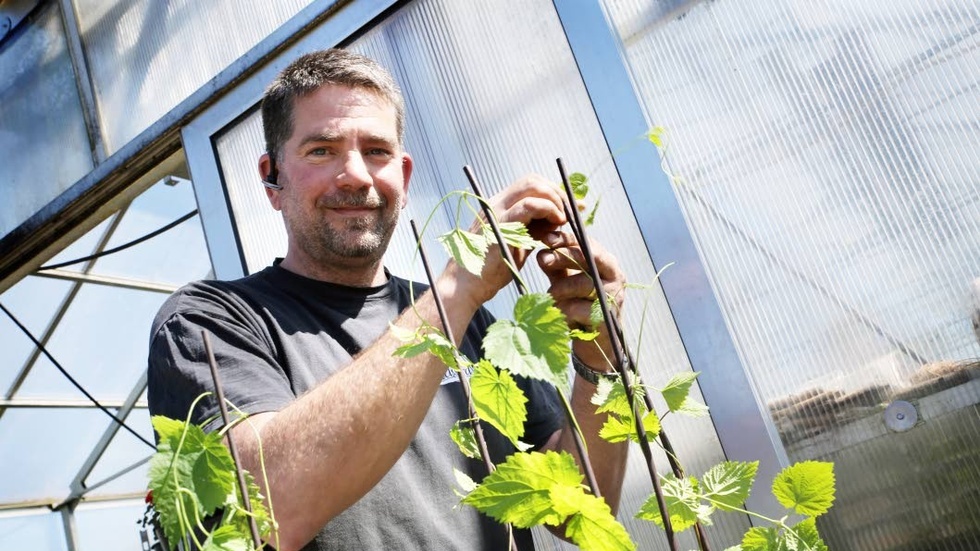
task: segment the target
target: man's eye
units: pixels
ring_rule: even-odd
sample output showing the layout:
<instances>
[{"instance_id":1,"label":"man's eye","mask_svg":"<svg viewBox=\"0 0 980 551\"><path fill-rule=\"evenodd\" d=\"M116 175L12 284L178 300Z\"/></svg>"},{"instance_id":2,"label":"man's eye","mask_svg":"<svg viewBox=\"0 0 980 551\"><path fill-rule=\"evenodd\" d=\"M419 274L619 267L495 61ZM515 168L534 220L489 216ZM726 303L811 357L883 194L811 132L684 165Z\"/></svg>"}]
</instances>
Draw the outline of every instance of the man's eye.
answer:
<instances>
[{"instance_id":1,"label":"man's eye","mask_svg":"<svg viewBox=\"0 0 980 551\"><path fill-rule=\"evenodd\" d=\"M383 148L373 148L368 150L366 154L373 157L387 157L391 156L391 152L387 149Z\"/></svg>"},{"instance_id":2,"label":"man's eye","mask_svg":"<svg viewBox=\"0 0 980 551\"><path fill-rule=\"evenodd\" d=\"M315 148L311 150L310 150L309 154L315 156L323 156L327 155L327 149L325 148L319 147L321 148Z\"/></svg>"}]
</instances>

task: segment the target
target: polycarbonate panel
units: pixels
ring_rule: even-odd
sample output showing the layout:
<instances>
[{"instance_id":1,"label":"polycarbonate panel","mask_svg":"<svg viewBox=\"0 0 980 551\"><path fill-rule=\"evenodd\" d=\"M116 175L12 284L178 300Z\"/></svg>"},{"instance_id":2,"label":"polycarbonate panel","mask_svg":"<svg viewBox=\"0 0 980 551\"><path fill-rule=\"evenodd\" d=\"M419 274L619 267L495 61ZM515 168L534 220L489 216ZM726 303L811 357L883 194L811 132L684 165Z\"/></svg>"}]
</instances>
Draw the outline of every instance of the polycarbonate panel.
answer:
<instances>
[{"instance_id":1,"label":"polycarbonate panel","mask_svg":"<svg viewBox=\"0 0 980 551\"><path fill-rule=\"evenodd\" d=\"M65 539L60 515L53 514L45 510L34 510L21 514L6 516L0 516L0 549L43 551L64 551L66 547Z\"/></svg>"},{"instance_id":2,"label":"polycarbonate panel","mask_svg":"<svg viewBox=\"0 0 980 551\"><path fill-rule=\"evenodd\" d=\"M790 458L835 461L839 496L831 512L817 520L830 548L864 551L927 549L942 551L980 548L980 362L980 333L970 323L980 315L980 157L975 153L980 137L976 106L980 103L980 8L968 1L867 3L855 2L651 2L607 0L604 4L622 40L637 91L647 111L650 125L665 128L667 165L746 369L772 416ZM909 401L915 414L886 416L886 405ZM912 427L906 432L890 431L887 421Z\"/></svg>"},{"instance_id":3,"label":"polycarbonate panel","mask_svg":"<svg viewBox=\"0 0 980 551\"><path fill-rule=\"evenodd\" d=\"M75 511L77 530L78 546L81 551L95 550L102 551L135 551L144 549L139 536L138 520L142 519L146 506L142 499L110 503L82 504Z\"/></svg>"},{"instance_id":4,"label":"polycarbonate panel","mask_svg":"<svg viewBox=\"0 0 980 551\"><path fill-rule=\"evenodd\" d=\"M160 2L152 0L76 0L80 31L102 120L108 153L116 151L245 53L308 4L309 0L286 0L274 2L242 2L227 0L201 2L190 0Z\"/></svg>"},{"instance_id":5,"label":"polycarbonate panel","mask_svg":"<svg viewBox=\"0 0 980 551\"><path fill-rule=\"evenodd\" d=\"M102 455L87 478L83 482L87 488L102 483L137 464L154 453L146 444L124 429L120 429ZM144 464L98 487L90 492L90 496L115 495L140 491L147 485L148 462ZM147 441L153 442L155 438L147 408L132 409L124 421ZM113 422L106 418L106 428Z\"/></svg>"},{"instance_id":6,"label":"polycarbonate panel","mask_svg":"<svg viewBox=\"0 0 980 551\"><path fill-rule=\"evenodd\" d=\"M0 486L0 503L45 500L55 504L69 495L69 484L76 474L81 463L102 435L107 418L103 412L96 410L64 410L33 408L7 410L0 423L0 439L9 452L0 455L0 470L3 474L3 482ZM65 458L78 458L71 462Z\"/></svg>"},{"instance_id":7,"label":"polycarbonate panel","mask_svg":"<svg viewBox=\"0 0 980 551\"><path fill-rule=\"evenodd\" d=\"M81 288L46 348L58 361L87 390L98 399L118 401L125 399L140 375L146 368L150 325L158 309L167 298L166 294L85 283ZM60 372L50 366L38 365L27 378L17 395L20 398L86 399Z\"/></svg>"},{"instance_id":8,"label":"polycarbonate panel","mask_svg":"<svg viewBox=\"0 0 980 551\"><path fill-rule=\"evenodd\" d=\"M211 268L199 216L195 215L167 231L139 244L97 260L92 270L94 274L116 276L142 281L175 285L206 277ZM170 184L164 180L152 186L133 201L126 210L120 223L106 247L110 249L136 240L173 222L196 209L196 202L192 183L188 180L176 180L177 184ZM80 269L81 264L65 269Z\"/></svg>"},{"instance_id":9,"label":"polycarbonate panel","mask_svg":"<svg viewBox=\"0 0 980 551\"><path fill-rule=\"evenodd\" d=\"M24 326L38 339L42 337L51 319L64 299L71 286L70 282L39 278L29 276L0 295L0 302ZM36 348L33 342L5 313L0 312L0 348L3 352L3 367L0 372L0 397L5 396L27 360Z\"/></svg>"},{"instance_id":10,"label":"polycarbonate panel","mask_svg":"<svg viewBox=\"0 0 980 551\"><path fill-rule=\"evenodd\" d=\"M0 190L4 199L0 203L0 236L5 235L29 218L92 168L91 152L57 2L49 2L22 23L18 30L6 39L0 50L0 139Z\"/></svg>"},{"instance_id":11,"label":"polycarbonate panel","mask_svg":"<svg viewBox=\"0 0 980 551\"><path fill-rule=\"evenodd\" d=\"M545 0L480 3L425 1L411 3L353 43L351 49L370 55L392 70L407 96L406 147L415 160L408 204L385 261L392 272L417 278L425 277L412 259L413 243L406 219L424 222L446 192L470 189L461 168L471 163L489 194L523 174L535 171L557 181L556 157L562 156L571 170L588 174L593 190L589 202L602 198L592 235L617 254L630 281L650 284L655 273L646 251L552 4ZM215 136L215 145L249 271L255 272L286 252L286 240L279 214L270 208L255 166L264 146L258 112L254 112ZM644 303L650 301L639 355L646 381L661 386L672 374L691 369L662 294L657 285L648 298L640 291L631 292L624 319L632 337L637 340ZM672 415L664 421L681 458L692 472L700 473L723 458L710 418L691 420ZM632 518L652 490L639 450L633 450L620 516L642 549L667 549L662 532L650 523ZM434 237L454 225L455 201L438 208L424 243L438 271L447 259ZM734 539L749 527L744 517L729 514L708 530L713 536ZM507 316L517 294L508 287L490 306L499 316ZM544 290L547 285L536 269L528 267L524 273L533 289ZM539 550L563 546L546 534ZM693 537L684 534L682 544L693 547ZM468 226L472 217L464 210L462 225ZM661 456L658 467L666 473L667 463Z\"/></svg>"}]
</instances>

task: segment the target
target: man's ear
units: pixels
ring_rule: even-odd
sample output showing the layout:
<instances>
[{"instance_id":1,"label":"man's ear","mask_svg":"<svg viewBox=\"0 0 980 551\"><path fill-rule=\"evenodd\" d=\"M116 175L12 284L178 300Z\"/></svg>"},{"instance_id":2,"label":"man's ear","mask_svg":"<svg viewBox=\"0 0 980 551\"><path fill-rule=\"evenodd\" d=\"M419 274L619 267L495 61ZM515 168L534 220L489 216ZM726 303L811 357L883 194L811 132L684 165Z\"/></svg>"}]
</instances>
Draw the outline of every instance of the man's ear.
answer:
<instances>
[{"instance_id":1,"label":"man's ear","mask_svg":"<svg viewBox=\"0 0 980 551\"><path fill-rule=\"evenodd\" d=\"M411 157L407 152L402 152L402 159L403 183L403 198L401 207L404 208L407 203L408 191L413 168L413 161Z\"/></svg>"},{"instance_id":2,"label":"man's ear","mask_svg":"<svg viewBox=\"0 0 980 551\"><path fill-rule=\"evenodd\" d=\"M277 184L278 182L270 180L273 176L273 165L269 153L265 153L260 156L258 166L260 177L264 185L266 194L272 207L276 210L281 210L279 194L279 190L273 188L268 184Z\"/></svg>"}]
</instances>

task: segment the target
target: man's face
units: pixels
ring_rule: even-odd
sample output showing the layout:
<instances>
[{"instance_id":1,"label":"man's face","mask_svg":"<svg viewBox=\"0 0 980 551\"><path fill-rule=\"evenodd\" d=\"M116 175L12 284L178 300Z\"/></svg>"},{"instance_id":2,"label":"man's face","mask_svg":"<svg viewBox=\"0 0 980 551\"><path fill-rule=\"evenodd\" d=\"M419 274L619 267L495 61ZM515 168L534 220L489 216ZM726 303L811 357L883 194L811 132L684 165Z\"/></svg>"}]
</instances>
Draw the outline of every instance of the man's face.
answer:
<instances>
[{"instance_id":1,"label":"man's face","mask_svg":"<svg viewBox=\"0 0 980 551\"><path fill-rule=\"evenodd\" d=\"M404 206L412 160L402 150L398 139L395 107L370 90L328 84L314 93L295 99L293 113L293 131L283 148L279 165L279 183L284 189L268 193L273 206L282 212L289 238L289 255L298 254L304 262L333 267L367 267L380 261L397 222L400 209Z\"/></svg>"}]
</instances>

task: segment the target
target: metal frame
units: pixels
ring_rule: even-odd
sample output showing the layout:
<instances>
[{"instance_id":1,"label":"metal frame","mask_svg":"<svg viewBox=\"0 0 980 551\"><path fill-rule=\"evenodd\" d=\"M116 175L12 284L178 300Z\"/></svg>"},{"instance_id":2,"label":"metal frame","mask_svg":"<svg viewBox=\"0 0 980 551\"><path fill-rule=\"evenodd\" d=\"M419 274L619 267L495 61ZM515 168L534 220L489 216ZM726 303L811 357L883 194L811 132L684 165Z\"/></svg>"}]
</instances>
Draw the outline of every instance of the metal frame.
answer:
<instances>
[{"instance_id":1,"label":"metal frame","mask_svg":"<svg viewBox=\"0 0 980 551\"><path fill-rule=\"evenodd\" d=\"M70 270L58 269L48 269L34 273L35 277L40 277L109 286L161 293L169 295L179 289L178 285L162 284L149 281L118 277L92 274Z\"/></svg>"},{"instance_id":2,"label":"metal frame","mask_svg":"<svg viewBox=\"0 0 980 551\"><path fill-rule=\"evenodd\" d=\"M59 0L61 15L71 61L76 81L76 85L82 106L82 110L90 144L93 166L97 166L106 159L105 141L100 123L101 119L89 70L78 25L77 9L73 0Z\"/></svg>"},{"instance_id":3,"label":"metal frame","mask_svg":"<svg viewBox=\"0 0 980 551\"><path fill-rule=\"evenodd\" d=\"M265 88L275 75L291 61L303 53L314 49L325 41L339 44L398 3L397 0L362 0L357 2L345 3L326 20L314 16L324 10L325 2L315 2L265 40L285 43L293 34L283 37L284 33L305 32L320 24L316 34L306 34L278 52L276 59L271 59L184 127L181 134L188 166L193 180L201 220L216 279L234 279L247 274L244 260L220 171L220 164L212 139L219 131L259 103ZM304 24L295 20L308 17ZM241 61L248 59L248 54Z\"/></svg>"},{"instance_id":4,"label":"metal frame","mask_svg":"<svg viewBox=\"0 0 980 551\"><path fill-rule=\"evenodd\" d=\"M41 343L45 348L82 287L82 281L76 281L68 291L39 339ZM36 347L26 361L6 392L3 396L5 401L11 400L17 392L30 373L41 354L41 347ZM93 255L103 252L120 224L129 205L120 210L108 225L93 250ZM80 275L89 275L98 258L88 261L83 265ZM0 419L7 410L0 405Z\"/></svg>"},{"instance_id":5,"label":"metal frame","mask_svg":"<svg viewBox=\"0 0 980 551\"><path fill-rule=\"evenodd\" d=\"M751 510L781 517L783 509L769 493L768 484L781 468L789 463L781 441L766 410L762 407L740 358L670 181L661 168L658 150L651 142L616 154L613 159L631 205L644 205L633 210L655 266L662 267L671 262L676 265L659 276L659 280L693 370L701 372L698 381L724 452L730 460L760 461L755 488L747 504ZM619 38L598 0L553 0L604 135L611 150L646 133L652 126L635 91Z\"/></svg>"}]
</instances>

